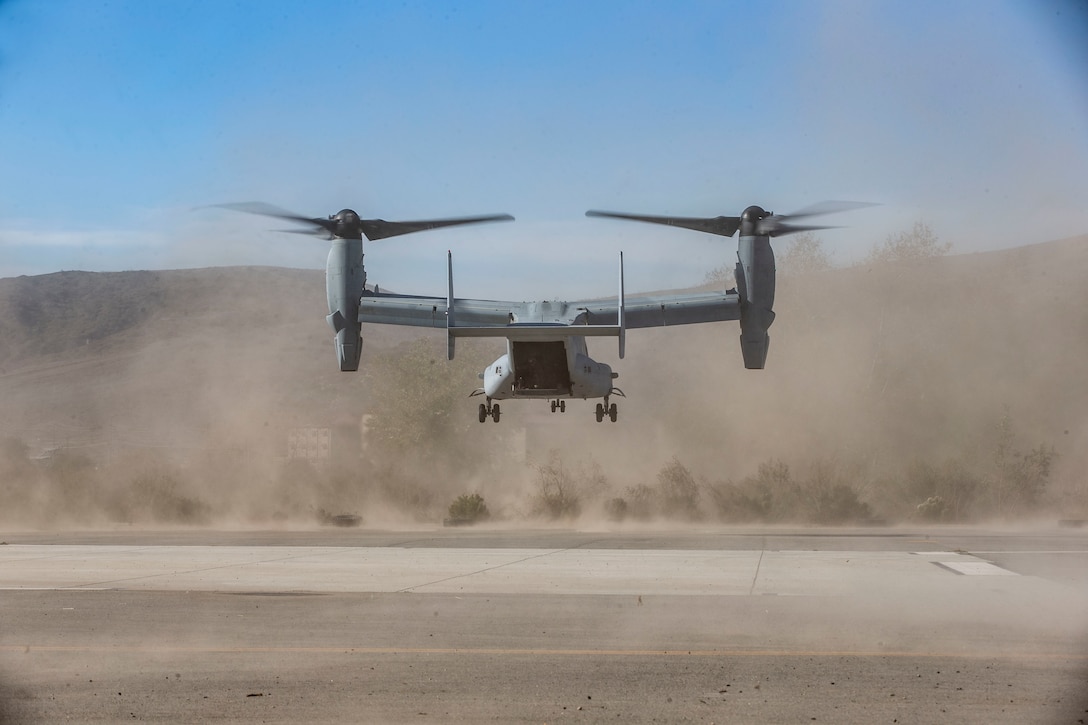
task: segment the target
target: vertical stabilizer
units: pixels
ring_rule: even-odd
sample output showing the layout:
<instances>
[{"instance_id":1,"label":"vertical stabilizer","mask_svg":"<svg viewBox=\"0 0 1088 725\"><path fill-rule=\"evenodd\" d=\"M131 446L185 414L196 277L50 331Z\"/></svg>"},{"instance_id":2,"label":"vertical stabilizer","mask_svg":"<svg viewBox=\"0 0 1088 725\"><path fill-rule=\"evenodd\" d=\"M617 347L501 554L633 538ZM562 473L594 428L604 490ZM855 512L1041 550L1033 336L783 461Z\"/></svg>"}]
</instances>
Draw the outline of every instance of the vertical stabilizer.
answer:
<instances>
[{"instance_id":1,"label":"vertical stabilizer","mask_svg":"<svg viewBox=\"0 0 1088 725\"><path fill-rule=\"evenodd\" d=\"M619 358L623 360L625 353L625 298L624 281L623 258L623 252L620 250L619 261L619 285L618 308L618 316L617 320L618 328L618 350Z\"/></svg>"},{"instance_id":2,"label":"vertical stabilizer","mask_svg":"<svg viewBox=\"0 0 1088 725\"><path fill-rule=\"evenodd\" d=\"M447 360L453 361L455 354L455 338L450 329L455 326L454 301L452 259L452 251L448 250L447 268L448 274L447 307L446 319L447 325Z\"/></svg>"}]
</instances>

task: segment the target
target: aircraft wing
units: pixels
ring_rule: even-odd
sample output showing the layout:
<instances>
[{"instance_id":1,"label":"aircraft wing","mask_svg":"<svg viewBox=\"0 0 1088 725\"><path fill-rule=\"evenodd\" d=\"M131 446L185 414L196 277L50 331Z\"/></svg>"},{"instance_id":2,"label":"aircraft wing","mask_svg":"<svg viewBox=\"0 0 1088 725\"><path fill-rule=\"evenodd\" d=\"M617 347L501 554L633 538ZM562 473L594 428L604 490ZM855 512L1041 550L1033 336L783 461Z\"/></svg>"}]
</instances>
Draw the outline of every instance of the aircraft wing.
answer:
<instances>
[{"instance_id":1,"label":"aircraft wing","mask_svg":"<svg viewBox=\"0 0 1088 725\"><path fill-rule=\"evenodd\" d=\"M359 321L366 323L389 324L446 329L447 325L448 298L444 297L416 296L368 292L362 295L359 311ZM458 324L480 327L505 326L516 320L513 316L523 303L486 300L456 299L454 303Z\"/></svg>"},{"instance_id":2,"label":"aircraft wing","mask_svg":"<svg viewBox=\"0 0 1088 725\"><path fill-rule=\"evenodd\" d=\"M624 305L624 327L630 329L735 320L740 320L740 299L736 292L702 292L685 294L650 295L627 298ZM561 308L544 320L531 312L537 305L532 303L457 298L454 302L457 325L473 327L505 327L513 323L538 322L571 324L575 315L587 313L586 325L618 325L618 305L615 299L545 304ZM361 297L359 321L366 323L391 324L445 329L447 325L448 298L367 292Z\"/></svg>"},{"instance_id":3,"label":"aircraft wing","mask_svg":"<svg viewBox=\"0 0 1088 725\"><path fill-rule=\"evenodd\" d=\"M625 299L624 327L630 329L735 320L740 320L740 298L736 292L702 292L699 293L639 296ZM362 297L359 313L359 322L438 328L446 328L447 298L366 292ZM503 327L516 322L525 322L527 308L533 307L532 303L457 298L454 304L458 325L477 327ZM617 300L605 300L560 303L567 314L588 313L587 323L591 325L618 325L618 309ZM555 317L550 322L560 322Z\"/></svg>"},{"instance_id":4,"label":"aircraft wing","mask_svg":"<svg viewBox=\"0 0 1088 725\"><path fill-rule=\"evenodd\" d=\"M505 337L509 339L534 340L549 339L563 335L558 330L569 330L568 336L615 336L619 338L619 357L624 358L625 330L631 329L736 320L741 318L740 296L734 291L649 295L627 299L624 292L622 252L619 269L619 295L613 299L578 302L516 302L455 298L453 292L452 253L448 257L448 289L446 297L423 297L366 291L361 295L358 322L447 329L447 357L453 360L456 337Z\"/></svg>"},{"instance_id":5,"label":"aircraft wing","mask_svg":"<svg viewBox=\"0 0 1088 725\"><path fill-rule=\"evenodd\" d=\"M529 326L572 325L599 329L582 329L582 335L619 335L622 343L623 330L721 321L740 320L740 298L736 290L695 292L682 294L654 294L625 298L622 251L619 258L619 294L617 298L582 302L519 302L455 298L453 291L452 251L447 256L448 288L446 297L416 296L364 291L360 301L358 322L451 329L451 336L497 336L499 332L486 328L504 328L513 325L524 330ZM452 306L454 314L448 314Z\"/></svg>"},{"instance_id":6,"label":"aircraft wing","mask_svg":"<svg viewBox=\"0 0 1088 725\"><path fill-rule=\"evenodd\" d=\"M684 294L646 295L624 299L623 327L631 329L736 320L740 320L740 298L736 292L700 292ZM595 325L616 325L618 320L618 306L616 300L598 300L594 301L570 303L572 307L584 309L588 312L588 323Z\"/></svg>"}]
</instances>

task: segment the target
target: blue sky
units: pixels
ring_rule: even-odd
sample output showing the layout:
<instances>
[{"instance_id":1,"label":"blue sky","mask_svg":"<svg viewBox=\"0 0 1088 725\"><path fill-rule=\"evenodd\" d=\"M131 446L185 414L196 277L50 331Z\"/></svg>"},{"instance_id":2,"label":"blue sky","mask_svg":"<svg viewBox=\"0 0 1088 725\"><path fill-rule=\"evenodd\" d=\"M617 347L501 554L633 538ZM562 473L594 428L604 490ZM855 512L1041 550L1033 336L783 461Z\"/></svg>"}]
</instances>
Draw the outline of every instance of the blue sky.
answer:
<instances>
[{"instance_id":1,"label":"blue sky","mask_svg":"<svg viewBox=\"0 0 1088 725\"><path fill-rule=\"evenodd\" d=\"M827 219L850 227L820 234L837 264L854 262L887 236L925 220L957 253L1009 247L1088 233L1088 13L1074 1L762 2L367 2L0 0L0 277L78 269L102 271L255 264L323 269L326 246L321 240L271 232L279 223L202 206L257 199L317 217L350 206L366 217L412 219L494 212L514 213L518 222L421 234L366 245L370 279L396 291L443 294L446 249L453 249L459 296L506 298L611 294L617 250L625 249L629 291L698 284L707 270L734 258L735 242L679 230L583 218L586 208L698 216L735 215L751 203L783 213L830 198L878 202L879 206Z\"/></svg>"}]
</instances>

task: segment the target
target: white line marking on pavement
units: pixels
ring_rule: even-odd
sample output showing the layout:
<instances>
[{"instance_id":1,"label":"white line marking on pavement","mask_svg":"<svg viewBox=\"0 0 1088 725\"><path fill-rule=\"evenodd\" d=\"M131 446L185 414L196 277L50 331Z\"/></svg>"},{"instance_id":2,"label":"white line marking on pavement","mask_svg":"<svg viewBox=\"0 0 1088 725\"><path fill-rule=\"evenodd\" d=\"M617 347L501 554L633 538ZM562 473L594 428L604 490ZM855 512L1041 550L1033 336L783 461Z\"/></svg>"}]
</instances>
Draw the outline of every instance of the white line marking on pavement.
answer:
<instances>
[{"instance_id":1,"label":"white line marking on pavement","mask_svg":"<svg viewBox=\"0 0 1088 725\"><path fill-rule=\"evenodd\" d=\"M988 562L978 561L969 561L965 562L934 562L938 565L959 574L978 576L1018 576L1018 574L1002 568Z\"/></svg>"}]
</instances>

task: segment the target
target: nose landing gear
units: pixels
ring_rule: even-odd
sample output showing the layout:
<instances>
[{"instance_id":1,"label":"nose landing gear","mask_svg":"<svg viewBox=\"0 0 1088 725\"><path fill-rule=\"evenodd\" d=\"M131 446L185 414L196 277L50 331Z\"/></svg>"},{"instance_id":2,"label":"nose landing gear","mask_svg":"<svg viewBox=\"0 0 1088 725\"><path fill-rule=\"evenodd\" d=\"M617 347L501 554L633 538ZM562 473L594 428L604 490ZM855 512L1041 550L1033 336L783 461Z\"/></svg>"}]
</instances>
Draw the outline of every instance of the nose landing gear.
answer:
<instances>
[{"instance_id":1,"label":"nose landing gear","mask_svg":"<svg viewBox=\"0 0 1088 725\"><path fill-rule=\"evenodd\" d=\"M609 405L608 400L608 396L605 396L604 403L598 403L596 406L595 416L597 422L602 422L605 416L607 415L612 423L617 421L618 413L617 405L613 403Z\"/></svg>"},{"instance_id":2,"label":"nose landing gear","mask_svg":"<svg viewBox=\"0 0 1088 725\"><path fill-rule=\"evenodd\" d=\"M565 400L554 399L556 400L552 400L550 404L552 413L556 412L557 408L561 412L565 412Z\"/></svg>"},{"instance_id":3,"label":"nose landing gear","mask_svg":"<svg viewBox=\"0 0 1088 725\"><path fill-rule=\"evenodd\" d=\"M500 405L496 403L493 405L489 397L486 404L483 403L479 404L478 414L479 422L482 423L486 422L487 418L491 417L495 423L498 423L500 419Z\"/></svg>"}]
</instances>

